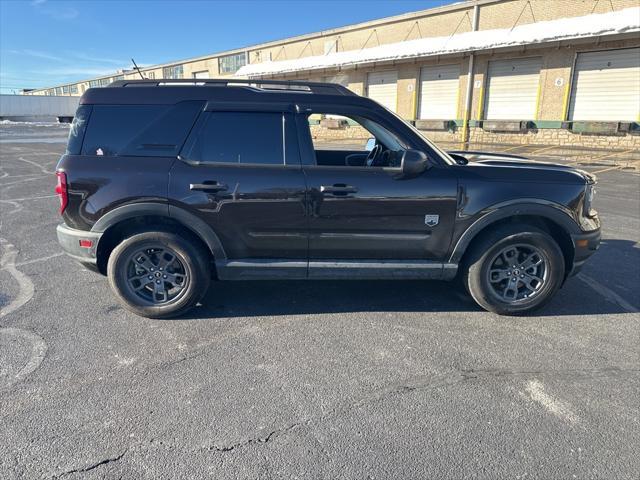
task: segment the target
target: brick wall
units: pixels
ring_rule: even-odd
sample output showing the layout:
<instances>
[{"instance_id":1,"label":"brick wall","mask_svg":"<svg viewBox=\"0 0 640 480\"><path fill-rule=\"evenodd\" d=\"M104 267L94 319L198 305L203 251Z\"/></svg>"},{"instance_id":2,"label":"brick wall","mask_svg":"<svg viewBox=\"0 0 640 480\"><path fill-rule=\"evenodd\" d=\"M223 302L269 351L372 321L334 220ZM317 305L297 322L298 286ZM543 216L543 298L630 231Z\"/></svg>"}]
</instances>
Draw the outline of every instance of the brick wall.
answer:
<instances>
[{"instance_id":1,"label":"brick wall","mask_svg":"<svg viewBox=\"0 0 640 480\"><path fill-rule=\"evenodd\" d=\"M319 125L311 125L310 127L311 135L313 139L332 141L336 141L344 139L349 139L366 140L372 136L367 130L360 126L355 126L349 125L339 128L329 128Z\"/></svg>"},{"instance_id":2,"label":"brick wall","mask_svg":"<svg viewBox=\"0 0 640 480\"><path fill-rule=\"evenodd\" d=\"M546 129L532 130L525 133L513 133L489 132L477 127L471 127L470 132L470 143L529 145L549 146L553 145L618 150L640 150L640 135L623 134L619 135L599 135L574 133L568 130L558 129ZM461 129L456 131L422 131L423 135L435 142L457 143L462 141Z\"/></svg>"}]
</instances>

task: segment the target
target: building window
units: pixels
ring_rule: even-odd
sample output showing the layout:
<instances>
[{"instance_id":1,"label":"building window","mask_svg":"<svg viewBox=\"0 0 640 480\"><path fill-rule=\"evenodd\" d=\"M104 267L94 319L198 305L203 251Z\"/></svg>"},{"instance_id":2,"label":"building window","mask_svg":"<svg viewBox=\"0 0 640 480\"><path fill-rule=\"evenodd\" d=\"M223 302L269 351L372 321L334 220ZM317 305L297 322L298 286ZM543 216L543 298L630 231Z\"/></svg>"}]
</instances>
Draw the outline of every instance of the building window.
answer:
<instances>
[{"instance_id":1,"label":"building window","mask_svg":"<svg viewBox=\"0 0 640 480\"><path fill-rule=\"evenodd\" d=\"M155 72L147 72L146 75L148 79L155 79Z\"/></svg>"},{"instance_id":2,"label":"building window","mask_svg":"<svg viewBox=\"0 0 640 480\"><path fill-rule=\"evenodd\" d=\"M65 94L69 94L69 86L63 86L62 89L62 93Z\"/></svg>"},{"instance_id":3,"label":"building window","mask_svg":"<svg viewBox=\"0 0 640 480\"><path fill-rule=\"evenodd\" d=\"M62 87L56 87L55 92L56 95L62 95L63 93Z\"/></svg>"},{"instance_id":4,"label":"building window","mask_svg":"<svg viewBox=\"0 0 640 480\"><path fill-rule=\"evenodd\" d=\"M48 91L48 95L53 96L55 95L55 93L54 89L49 89Z\"/></svg>"},{"instance_id":5,"label":"building window","mask_svg":"<svg viewBox=\"0 0 640 480\"><path fill-rule=\"evenodd\" d=\"M165 67L163 69L163 78L168 79L179 79L183 78L183 68L182 64L177 66Z\"/></svg>"},{"instance_id":6,"label":"building window","mask_svg":"<svg viewBox=\"0 0 640 480\"><path fill-rule=\"evenodd\" d=\"M89 83L90 88L102 87L106 86L111 82L110 78L101 78L103 79L91 80Z\"/></svg>"},{"instance_id":7,"label":"building window","mask_svg":"<svg viewBox=\"0 0 640 480\"><path fill-rule=\"evenodd\" d=\"M219 68L219 72L223 74L232 74L238 71L242 66L246 65L246 55L244 52L236 54L221 57L218 60Z\"/></svg>"},{"instance_id":8,"label":"building window","mask_svg":"<svg viewBox=\"0 0 640 480\"><path fill-rule=\"evenodd\" d=\"M119 75L114 77L113 77L112 81L115 82L115 81L124 80L124 75Z\"/></svg>"},{"instance_id":9,"label":"building window","mask_svg":"<svg viewBox=\"0 0 640 480\"><path fill-rule=\"evenodd\" d=\"M73 94L77 94L78 92L78 85L75 84L70 86L70 93Z\"/></svg>"}]
</instances>

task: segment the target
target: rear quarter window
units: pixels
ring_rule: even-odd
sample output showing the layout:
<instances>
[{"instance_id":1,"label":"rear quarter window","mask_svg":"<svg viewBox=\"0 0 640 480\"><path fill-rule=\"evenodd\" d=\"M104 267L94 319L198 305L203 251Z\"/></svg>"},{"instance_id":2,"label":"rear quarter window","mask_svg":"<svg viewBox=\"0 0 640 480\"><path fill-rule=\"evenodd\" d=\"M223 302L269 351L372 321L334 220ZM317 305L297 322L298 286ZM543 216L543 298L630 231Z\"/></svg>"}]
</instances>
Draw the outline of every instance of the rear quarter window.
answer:
<instances>
[{"instance_id":1,"label":"rear quarter window","mask_svg":"<svg viewBox=\"0 0 640 480\"><path fill-rule=\"evenodd\" d=\"M66 154L77 155L81 153L83 141L88 121L93 107L89 105L80 105L78 108L73 119L69 133Z\"/></svg>"},{"instance_id":2,"label":"rear quarter window","mask_svg":"<svg viewBox=\"0 0 640 480\"><path fill-rule=\"evenodd\" d=\"M204 101L189 101L171 105L94 105L89 120L82 148L82 155L115 156L177 156L197 116L202 109Z\"/></svg>"}]
</instances>

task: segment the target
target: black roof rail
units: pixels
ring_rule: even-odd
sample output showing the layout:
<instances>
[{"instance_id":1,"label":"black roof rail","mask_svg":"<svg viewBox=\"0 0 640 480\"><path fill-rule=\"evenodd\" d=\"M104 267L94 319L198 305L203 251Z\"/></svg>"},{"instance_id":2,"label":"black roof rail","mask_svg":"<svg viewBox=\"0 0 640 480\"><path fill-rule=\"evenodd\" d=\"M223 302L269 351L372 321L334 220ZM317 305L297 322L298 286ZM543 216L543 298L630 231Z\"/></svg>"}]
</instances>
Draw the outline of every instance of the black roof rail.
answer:
<instances>
[{"instance_id":1,"label":"black roof rail","mask_svg":"<svg viewBox=\"0 0 640 480\"><path fill-rule=\"evenodd\" d=\"M291 92L333 95L337 94L342 95L356 95L344 86L338 84L306 81L274 80L220 79L163 79L127 80L119 80L107 85L111 88L116 87L188 86L207 87L242 87L265 91L280 91L285 90Z\"/></svg>"}]
</instances>

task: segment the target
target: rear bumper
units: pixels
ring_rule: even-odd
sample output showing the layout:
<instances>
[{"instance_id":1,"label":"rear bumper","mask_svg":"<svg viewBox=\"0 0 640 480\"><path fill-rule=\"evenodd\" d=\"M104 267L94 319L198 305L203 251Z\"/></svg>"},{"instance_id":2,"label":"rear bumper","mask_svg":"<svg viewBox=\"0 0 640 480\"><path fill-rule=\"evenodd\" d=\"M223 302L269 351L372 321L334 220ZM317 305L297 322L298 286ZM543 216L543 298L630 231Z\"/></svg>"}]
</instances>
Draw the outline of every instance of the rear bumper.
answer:
<instances>
[{"instance_id":1,"label":"rear bumper","mask_svg":"<svg viewBox=\"0 0 640 480\"><path fill-rule=\"evenodd\" d=\"M97 269L96 249L102 233L73 229L63 224L57 225L57 235L58 241L65 253L85 266L93 270ZM87 240L91 242L91 247L84 247L80 245L80 240Z\"/></svg>"},{"instance_id":2,"label":"rear bumper","mask_svg":"<svg viewBox=\"0 0 640 480\"><path fill-rule=\"evenodd\" d=\"M574 257L573 266L568 276L573 276L580 272L585 262L596 252L600 245L601 239L601 230L597 228L597 230L587 233L576 234L571 236L574 248Z\"/></svg>"}]
</instances>

